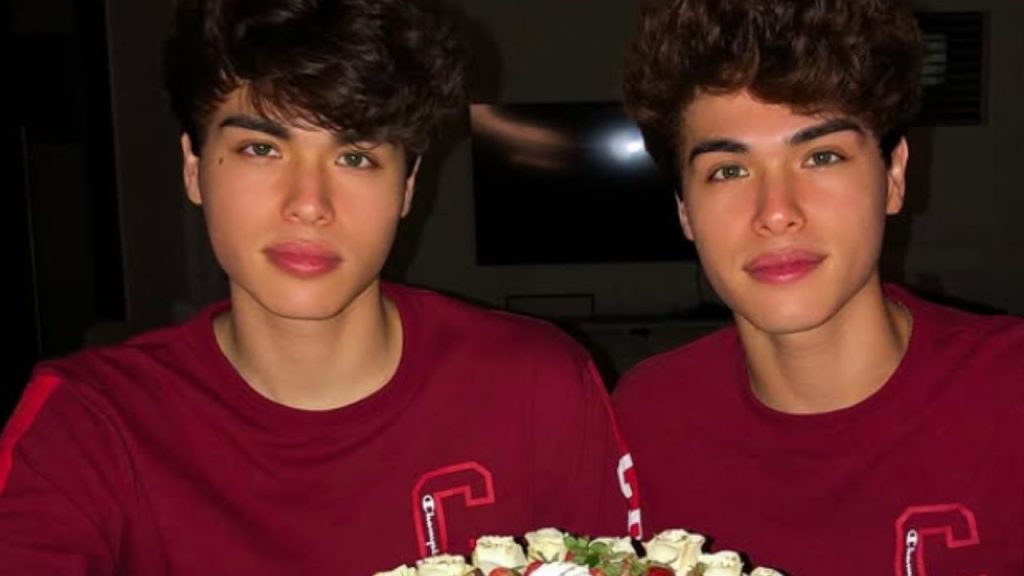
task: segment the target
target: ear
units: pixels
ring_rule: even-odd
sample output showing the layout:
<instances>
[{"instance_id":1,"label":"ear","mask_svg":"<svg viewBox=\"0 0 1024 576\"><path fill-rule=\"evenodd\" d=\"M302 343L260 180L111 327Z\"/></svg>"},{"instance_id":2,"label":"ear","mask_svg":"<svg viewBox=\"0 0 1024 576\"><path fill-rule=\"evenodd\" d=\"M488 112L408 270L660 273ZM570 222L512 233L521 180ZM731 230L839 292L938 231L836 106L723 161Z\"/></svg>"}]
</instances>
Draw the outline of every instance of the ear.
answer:
<instances>
[{"instance_id":1,"label":"ear","mask_svg":"<svg viewBox=\"0 0 1024 576\"><path fill-rule=\"evenodd\" d=\"M892 152L890 165L887 171L886 213L890 215L899 213L903 206L906 186L906 169L909 158L909 147L905 136L899 142Z\"/></svg>"},{"instance_id":2,"label":"ear","mask_svg":"<svg viewBox=\"0 0 1024 576\"><path fill-rule=\"evenodd\" d=\"M415 188L416 179L420 165L422 160L422 156L418 156L409 174L406 179L403 197L403 203L401 215L404 218L410 211Z\"/></svg>"},{"instance_id":3,"label":"ear","mask_svg":"<svg viewBox=\"0 0 1024 576\"><path fill-rule=\"evenodd\" d=\"M181 137L181 142L183 161L183 180L187 196L192 203L196 205L202 205L202 199L199 181L199 158L194 152L191 140L187 133L183 133Z\"/></svg>"},{"instance_id":4,"label":"ear","mask_svg":"<svg viewBox=\"0 0 1024 576\"><path fill-rule=\"evenodd\" d=\"M676 199L679 218L685 237L692 242L694 240L694 236L685 201L681 191L676 194Z\"/></svg>"}]
</instances>

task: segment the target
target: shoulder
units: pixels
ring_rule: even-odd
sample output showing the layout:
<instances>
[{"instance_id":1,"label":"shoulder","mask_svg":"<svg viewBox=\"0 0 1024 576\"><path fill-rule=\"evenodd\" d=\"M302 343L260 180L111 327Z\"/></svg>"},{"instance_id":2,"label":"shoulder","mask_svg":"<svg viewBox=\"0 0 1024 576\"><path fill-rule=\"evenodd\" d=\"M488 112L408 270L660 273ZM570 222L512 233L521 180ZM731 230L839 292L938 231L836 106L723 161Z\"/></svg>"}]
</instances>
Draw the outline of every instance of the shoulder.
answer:
<instances>
[{"instance_id":1,"label":"shoulder","mask_svg":"<svg viewBox=\"0 0 1024 576\"><path fill-rule=\"evenodd\" d=\"M741 346L735 328L730 326L719 330L685 345L651 357L641 362L623 376L616 388L614 397L617 405L628 405L634 402L651 403L653 399L663 398L667 396L684 396L702 389L706 383L716 383L728 377Z\"/></svg>"},{"instance_id":2,"label":"shoulder","mask_svg":"<svg viewBox=\"0 0 1024 576\"><path fill-rule=\"evenodd\" d=\"M428 345L444 344L445 348L471 350L480 354L499 353L505 358L528 354L532 358L558 357L566 355L581 359L590 357L581 345L558 327L546 321L483 307L425 289L389 284L385 288L385 294L397 303L404 324L412 324L411 329Z\"/></svg>"},{"instance_id":3,"label":"shoulder","mask_svg":"<svg viewBox=\"0 0 1024 576\"><path fill-rule=\"evenodd\" d=\"M46 361L37 366L36 374L45 374L76 390L87 390L94 395L118 395L128 393L133 389L175 379L171 375L179 375L195 367L209 363L210 358L219 352L212 333L211 320L213 315L227 306L227 302L220 302L205 309L184 323L158 328L141 333L117 344L86 348L67 356Z\"/></svg>"},{"instance_id":4,"label":"shoulder","mask_svg":"<svg viewBox=\"0 0 1024 576\"><path fill-rule=\"evenodd\" d=\"M484 308L426 290L388 286L385 293L398 304L406 334L402 365L411 367L410 372L430 375L429 382L433 390L464 396L469 390L532 406L542 397L556 406L591 403L606 397L605 386L586 349L562 330L547 322L504 312Z\"/></svg>"},{"instance_id":5,"label":"shoulder","mask_svg":"<svg viewBox=\"0 0 1024 576\"><path fill-rule=\"evenodd\" d=\"M978 314L939 304L918 297L899 287L887 286L887 294L909 308L914 318L914 335L919 341L911 344L918 344L931 355L939 354L943 358L977 361L1015 367L1017 371L1024 370L1024 319L1012 316L993 314Z\"/></svg>"},{"instance_id":6,"label":"shoulder","mask_svg":"<svg viewBox=\"0 0 1024 576\"><path fill-rule=\"evenodd\" d=\"M934 303L917 297L905 290L887 286L887 294L909 308L914 318L911 342L900 369L907 379L929 383L931 393L956 399L963 406L986 407L1000 411L1009 410L1017 414L1010 419L1024 418L1024 319L1012 316L974 313Z\"/></svg>"}]
</instances>

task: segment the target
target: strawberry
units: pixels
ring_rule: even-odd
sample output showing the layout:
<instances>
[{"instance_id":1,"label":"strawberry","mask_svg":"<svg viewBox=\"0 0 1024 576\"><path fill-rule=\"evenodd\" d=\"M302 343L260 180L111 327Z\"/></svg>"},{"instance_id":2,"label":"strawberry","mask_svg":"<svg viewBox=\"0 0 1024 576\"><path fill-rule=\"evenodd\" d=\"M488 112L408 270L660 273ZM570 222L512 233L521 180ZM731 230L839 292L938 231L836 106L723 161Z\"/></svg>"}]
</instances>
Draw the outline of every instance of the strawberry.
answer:
<instances>
[{"instance_id":1,"label":"strawberry","mask_svg":"<svg viewBox=\"0 0 1024 576\"><path fill-rule=\"evenodd\" d=\"M669 568L660 566L650 566L647 571L648 576L675 576L675 571Z\"/></svg>"},{"instance_id":2,"label":"strawberry","mask_svg":"<svg viewBox=\"0 0 1024 576\"><path fill-rule=\"evenodd\" d=\"M538 561L534 561L528 565L523 573L523 576L527 576L531 574L542 566L542 562Z\"/></svg>"}]
</instances>

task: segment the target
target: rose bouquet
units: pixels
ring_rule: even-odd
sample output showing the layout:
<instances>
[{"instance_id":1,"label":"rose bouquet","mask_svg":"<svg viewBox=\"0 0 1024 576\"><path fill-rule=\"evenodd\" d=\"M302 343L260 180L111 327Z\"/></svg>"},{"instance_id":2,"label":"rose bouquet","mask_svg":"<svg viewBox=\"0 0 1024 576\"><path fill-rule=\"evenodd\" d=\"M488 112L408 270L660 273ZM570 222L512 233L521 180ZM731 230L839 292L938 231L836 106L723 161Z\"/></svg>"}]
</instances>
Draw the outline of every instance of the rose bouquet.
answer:
<instances>
[{"instance_id":1,"label":"rose bouquet","mask_svg":"<svg viewBox=\"0 0 1024 576\"><path fill-rule=\"evenodd\" d=\"M525 534L526 550L513 538L506 536L484 536L477 540L470 560L454 555L442 555L425 558L417 562L415 567L403 566L387 572L379 572L375 576L686 576L743 576L743 561L736 552L703 553L705 536L680 530L663 531L642 544L643 555L639 554L629 538L601 538L589 539L566 534L550 527ZM755 568L748 576L782 576L777 571L767 568Z\"/></svg>"}]
</instances>

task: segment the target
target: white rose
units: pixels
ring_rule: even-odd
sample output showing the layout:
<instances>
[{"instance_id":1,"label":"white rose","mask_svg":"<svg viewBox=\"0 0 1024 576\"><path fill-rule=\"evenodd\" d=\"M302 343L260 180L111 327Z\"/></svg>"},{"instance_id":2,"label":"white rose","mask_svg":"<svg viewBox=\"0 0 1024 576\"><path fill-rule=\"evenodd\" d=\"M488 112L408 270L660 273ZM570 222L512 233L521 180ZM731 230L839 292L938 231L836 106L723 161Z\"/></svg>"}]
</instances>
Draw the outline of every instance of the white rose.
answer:
<instances>
[{"instance_id":1,"label":"white rose","mask_svg":"<svg viewBox=\"0 0 1024 576\"><path fill-rule=\"evenodd\" d=\"M648 559L670 567L678 574L686 574L695 566L700 556L705 540L704 536L694 533L689 533L684 530L679 529L663 531L657 534L649 541L643 544Z\"/></svg>"},{"instance_id":2,"label":"white rose","mask_svg":"<svg viewBox=\"0 0 1024 576\"><path fill-rule=\"evenodd\" d=\"M404 565L389 571L385 572L378 572L373 575L375 576L417 576L416 570Z\"/></svg>"},{"instance_id":3,"label":"white rose","mask_svg":"<svg viewBox=\"0 0 1024 576\"><path fill-rule=\"evenodd\" d=\"M736 552L730 551L721 551L713 554L702 554L698 561L705 566L703 576L742 576L743 561Z\"/></svg>"},{"instance_id":4,"label":"white rose","mask_svg":"<svg viewBox=\"0 0 1024 576\"><path fill-rule=\"evenodd\" d=\"M565 535L560 531L554 528L545 528L535 531L526 533L525 538L528 544L528 550L527 555L530 560L539 560L545 562L565 561L567 550L565 543Z\"/></svg>"},{"instance_id":5,"label":"white rose","mask_svg":"<svg viewBox=\"0 0 1024 576\"><path fill-rule=\"evenodd\" d=\"M526 565L527 561L523 550L513 538L502 536L485 536L478 538L472 555L472 561L474 565L482 570L485 575L495 568L518 568Z\"/></svg>"},{"instance_id":6,"label":"white rose","mask_svg":"<svg viewBox=\"0 0 1024 576\"><path fill-rule=\"evenodd\" d=\"M592 540L592 543L601 543L607 545L612 552L617 553L635 554L635 551L629 538L600 537Z\"/></svg>"},{"instance_id":7,"label":"white rose","mask_svg":"<svg viewBox=\"0 0 1024 576\"><path fill-rule=\"evenodd\" d=\"M468 565L462 556L450 555L438 555L422 559L417 562L417 572L418 576L464 576L472 572L473 567Z\"/></svg>"},{"instance_id":8,"label":"white rose","mask_svg":"<svg viewBox=\"0 0 1024 576\"><path fill-rule=\"evenodd\" d=\"M540 565L535 571L531 572L531 576L590 576L590 572L587 567L567 562L557 562Z\"/></svg>"}]
</instances>

